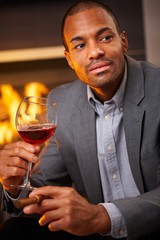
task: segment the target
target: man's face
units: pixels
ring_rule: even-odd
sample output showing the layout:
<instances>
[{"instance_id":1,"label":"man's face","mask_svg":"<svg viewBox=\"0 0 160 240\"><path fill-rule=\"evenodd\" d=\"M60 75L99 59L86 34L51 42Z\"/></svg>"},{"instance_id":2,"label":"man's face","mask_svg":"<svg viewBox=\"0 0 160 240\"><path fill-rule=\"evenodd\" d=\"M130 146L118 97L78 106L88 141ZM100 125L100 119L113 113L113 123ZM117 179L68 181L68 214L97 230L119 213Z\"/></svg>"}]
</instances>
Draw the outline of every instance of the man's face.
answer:
<instances>
[{"instance_id":1,"label":"man's face","mask_svg":"<svg viewBox=\"0 0 160 240\"><path fill-rule=\"evenodd\" d=\"M124 68L124 54L127 50L128 46L127 40L124 32L120 34L118 32L115 24L111 16L102 8L98 7L99 8L95 8L83 11L67 18L65 23L64 30L64 34L66 42L68 47L68 51L65 51L65 55L70 66L76 73L80 80L91 86L93 89L107 87L105 86L111 87L115 85L119 86L119 84L123 76Z\"/></svg>"}]
</instances>

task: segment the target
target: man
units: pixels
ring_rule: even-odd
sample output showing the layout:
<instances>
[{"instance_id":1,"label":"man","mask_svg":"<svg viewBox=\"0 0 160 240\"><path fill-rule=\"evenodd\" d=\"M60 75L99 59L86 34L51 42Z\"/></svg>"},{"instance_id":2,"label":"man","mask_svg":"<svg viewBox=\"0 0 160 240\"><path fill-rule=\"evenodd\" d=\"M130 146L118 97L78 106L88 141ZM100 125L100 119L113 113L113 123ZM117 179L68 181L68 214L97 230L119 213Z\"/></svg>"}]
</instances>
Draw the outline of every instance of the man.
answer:
<instances>
[{"instance_id":1,"label":"man","mask_svg":"<svg viewBox=\"0 0 160 240\"><path fill-rule=\"evenodd\" d=\"M126 55L128 44L126 33L122 31L116 18L111 10L106 6L94 1L82 1L70 7L64 18L62 24L62 37L65 49L64 53L69 65L76 73L79 80L61 86L50 92L48 97L52 99L57 103L58 117L58 126L56 132L56 139L60 144L59 148L53 138L41 154L38 170L32 176L32 184L38 188L31 193L30 197L42 195L46 198L39 203L26 206L22 211L27 215L40 213L39 222L40 226L48 226L50 232L55 232L63 231L69 234L75 239L80 238L89 239L94 236L98 239L117 239L122 238L130 240L145 239L159 239L160 235L159 225L160 221L160 189L159 185L160 175L159 137L160 115L159 109L160 95L160 68L144 62L138 62ZM12 204L14 199L24 194L15 189L11 189L11 184L17 184L22 181L27 165L27 161L38 162L37 153L40 149L23 142L7 144L0 154L0 175L4 190L4 209L9 212L19 213Z\"/></svg>"}]
</instances>

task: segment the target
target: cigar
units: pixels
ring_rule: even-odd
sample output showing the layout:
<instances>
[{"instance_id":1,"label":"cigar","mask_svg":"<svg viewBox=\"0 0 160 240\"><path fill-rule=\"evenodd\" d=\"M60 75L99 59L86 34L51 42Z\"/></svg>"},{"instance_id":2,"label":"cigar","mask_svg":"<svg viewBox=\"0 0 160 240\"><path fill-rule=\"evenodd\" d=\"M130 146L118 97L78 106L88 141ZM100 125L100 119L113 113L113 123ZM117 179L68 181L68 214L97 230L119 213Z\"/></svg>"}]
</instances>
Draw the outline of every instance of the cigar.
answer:
<instances>
[{"instance_id":1,"label":"cigar","mask_svg":"<svg viewBox=\"0 0 160 240\"><path fill-rule=\"evenodd\" d=\"M41 195L42 196L37 196L25 198L20 199L16 200L13 202L14 206L18 209L21 209L28 205L36 203L40 203L45 197Z\"/></svg>"}]
</instances>

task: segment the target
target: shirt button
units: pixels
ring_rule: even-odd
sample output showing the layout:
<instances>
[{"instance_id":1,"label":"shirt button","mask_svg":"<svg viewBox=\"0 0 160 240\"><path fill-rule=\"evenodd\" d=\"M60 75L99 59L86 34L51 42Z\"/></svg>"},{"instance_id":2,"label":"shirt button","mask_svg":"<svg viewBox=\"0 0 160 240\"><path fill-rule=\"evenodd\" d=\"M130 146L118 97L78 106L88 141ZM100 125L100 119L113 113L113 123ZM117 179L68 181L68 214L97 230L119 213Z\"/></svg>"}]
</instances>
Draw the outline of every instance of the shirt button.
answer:
<instances>
[{"instance_id":1,"label":"shirt button","mask_svg":"<svg viewBox=\"0 0 160 240\"><path fill-rule=\"evenodd\" d=\"M108 145L107 150L110 152L112 150L112 146L110 145Z\"/></svg>"},{"instance_id":2,"label":"shirt button","mask_svg":"<svg viewBox=\"0 0 160 240\"><path fill-rule=\"evenodd\" d=\"M112 177L113 180L117 179L117 175L115 174L113 174Z\"/></svg>"},{"instance_id":3,"label":"shirt button","mask_svg":"<svg viewBox=\"0 0 160 240\"><path fill-rule=\"evenodd\" d=\"M120 112L124 111L123 110L123 107L120 107Z\"/></svg>"},{"instance_id":4,"label":"shirt button","mask_svg":"<svg viewBox=\"0 0 160 240\"><path fill-rule=\"evenodd\" d=\"M108 115L107 115L105 116L105 120L107 120L111 117Z\"/></svg>"},{"instance_id":5,"label":"shirt button","mask_svg":"<svg viewBox=\"0 0 160 240\"><path fill-rule=\"evenodd\" d=\"M122 228L119 232L119 236L122 237L124 234L124 230Z\"/></svg>"}]
</instances>

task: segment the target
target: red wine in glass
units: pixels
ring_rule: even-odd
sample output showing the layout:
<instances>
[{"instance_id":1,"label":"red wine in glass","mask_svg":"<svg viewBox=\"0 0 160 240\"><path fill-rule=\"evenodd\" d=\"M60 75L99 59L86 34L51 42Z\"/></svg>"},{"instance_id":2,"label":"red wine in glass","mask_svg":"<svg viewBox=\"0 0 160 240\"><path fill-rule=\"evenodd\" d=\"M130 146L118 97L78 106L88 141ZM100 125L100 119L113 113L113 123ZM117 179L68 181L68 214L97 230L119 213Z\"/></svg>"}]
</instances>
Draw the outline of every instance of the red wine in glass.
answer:
<instances>
[{"instance_id":1,"label":"red wine in glass","mask_svg":"<svg viewBox=\"0 0 160 240\"><path fill-rule=\"evenodd\" d=\"M35 125L31 126L31 125L25 129L22 128L22 130L20 129L18 129L18 132L19 134L24 140L25 141L34 145L37 145L42 143L49 139L54 133L56 129L56 126L52 124L43 124L41 125Z\"/></svg>"}]
</instances>

